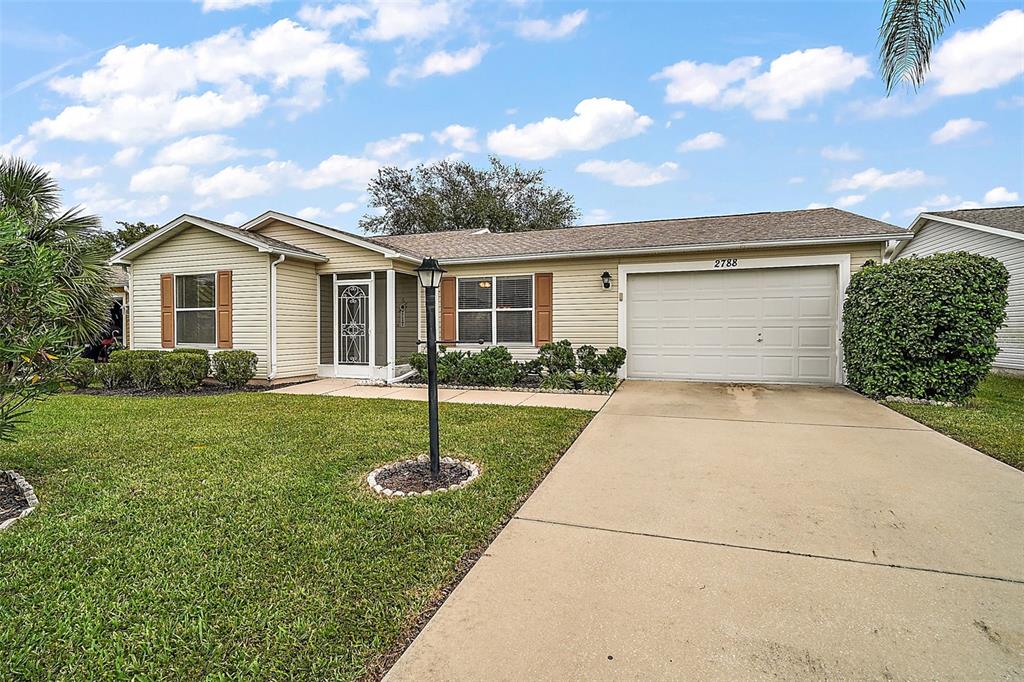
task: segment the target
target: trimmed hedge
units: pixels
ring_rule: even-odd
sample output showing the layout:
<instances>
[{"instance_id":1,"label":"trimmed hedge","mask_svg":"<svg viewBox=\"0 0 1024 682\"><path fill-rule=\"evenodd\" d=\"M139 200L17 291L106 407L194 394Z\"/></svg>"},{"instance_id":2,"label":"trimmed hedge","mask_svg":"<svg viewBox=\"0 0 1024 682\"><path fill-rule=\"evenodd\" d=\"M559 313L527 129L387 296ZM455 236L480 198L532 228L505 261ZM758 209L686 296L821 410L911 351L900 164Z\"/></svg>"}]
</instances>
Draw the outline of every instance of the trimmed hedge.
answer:
<instances>
[{"instance_id":1,"label":"trimmed hedge","mask_svg":"<svg viewBox=\"0 0 1024 682\"><path fill-rule=\"evenodd\" d=\"M109 364L124 364L128 383L138 389L149 390L157 388L159 384L160 363L163 352L158 350L120 350L110 353Z\"/></svg>"},{"instance_id":2,"label":"trimmed hedge","mask_svg":"<svg viewBox=\"0 0 1024 682\"><path fill-rule=\"evenodd\" d=\"M202 362L202 378L209 376L211 363L210 354L208 350L200 348L183 348L179 347L172 350L171 353L194 355L201 358Z\"/></svg>"},{"instance_id":3,"label":"trimmed hedge","mask_svg":"<svg viewBox=\"0 0 1024 682\"><path fill-rule=\"evenodd\" d=\"M228 350L213 353L212 360L214 375L217 380L233 388L240 388L248 383L255 376L257 364L257 357L255 353L245 350Z\"/></svg>"},{"instance_id":4,"label":"trimmed hedge","mask_svg":"<svg viewBox=\"0 0 1024 682\"><path fill-rule=\"evenodd\" d=\"M993 258L959 252L898 260L889 264L867 266L851 278L843 313L843 344L848 383L852 388L872 397L896 396L962 402L971 396L988 371L998 350L995 335L1005 318L1009 274L1004 264Z\"/></svg>"},{"instance_id":5,"label":"trimmed hedge","mask_svg":"<svg viewBox=\"0 0 1024 682\"><path fill-rule=\"evenodd\" d=\"M209 361L208 356L190 352L167 352L161 357L159 367L159 382L163 387L180 392L192 391L198 388L207 374Z\"/></svg>"}]
</instances>

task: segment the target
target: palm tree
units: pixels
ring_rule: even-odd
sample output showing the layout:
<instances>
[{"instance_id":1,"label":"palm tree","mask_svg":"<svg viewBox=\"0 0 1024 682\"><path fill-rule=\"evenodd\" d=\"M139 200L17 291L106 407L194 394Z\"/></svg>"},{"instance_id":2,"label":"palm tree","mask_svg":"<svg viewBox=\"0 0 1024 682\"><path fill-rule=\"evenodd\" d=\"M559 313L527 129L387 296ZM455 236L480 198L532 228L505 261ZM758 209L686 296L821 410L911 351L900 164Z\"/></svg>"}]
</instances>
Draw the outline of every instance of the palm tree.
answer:
<instances>
[{"instance_id":1,"label":"palm tree","mask_svg":"<svg viewBox=\"0 0 1024 682\"><path fill-rule=\"evenodd\" d=\"M881 73L888 93L900 82L908 82L916 89L922 84L929 69L931 51L947 26L952 23L957 13L964 9L964 0L885 0L879 38L880 48L879 52Z\"/></svg>"},{"instance_id":2,"label":"palm tree","mask_svg":"<svg viewBox=\"0 0 1024 682\"><path fill-rule=\"evenodd\" d=\"M110 298L106 249L103 240L96 238L101 229L100 218L82 212L80 208L62 209L60 187L45 170L25 160L11 157L0 157L0 208L13 212L21 222L29 226L27 237L31 242L49 247L65 255L63 262L67 264L57 278L56 286L71 313L62 323L70 326L72 343L83 345L96 339L109 320Z\"/></svg>"}]
</instances>

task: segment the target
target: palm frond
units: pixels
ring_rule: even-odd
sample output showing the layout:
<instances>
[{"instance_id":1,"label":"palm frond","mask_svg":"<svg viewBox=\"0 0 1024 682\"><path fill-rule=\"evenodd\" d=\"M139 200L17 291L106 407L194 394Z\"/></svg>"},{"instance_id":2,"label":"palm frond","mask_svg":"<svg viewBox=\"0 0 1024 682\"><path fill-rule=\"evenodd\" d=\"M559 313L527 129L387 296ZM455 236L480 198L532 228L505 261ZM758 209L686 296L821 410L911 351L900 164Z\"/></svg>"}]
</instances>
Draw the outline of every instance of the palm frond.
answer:
<instances>
[{"instance_id":1,"label":"palm frond","mask_svg":"<svg viewBox=\"0 0 1024 682\"><path fill-rule=\"evenodd\" d=\"M880 71L889 94L898 83L907 82L917 89L922 84L929 69L932 49L948 25L952 23L957 13L963 10L965 4L964 0L885 0L879 38Z\"/></svg>"},{"instance_id":2,"label":"palm frond","mask_svg":"<svg viewBox=\"0 0 1024 682\"><path fill-rule=\"evenodd\" d=\"M60 208L60 187L46 170L24 159L13 157L0 157L0 206L13 207L26 222L35 223L42 217L48 218Z\"/></svg>"}]
</instances>

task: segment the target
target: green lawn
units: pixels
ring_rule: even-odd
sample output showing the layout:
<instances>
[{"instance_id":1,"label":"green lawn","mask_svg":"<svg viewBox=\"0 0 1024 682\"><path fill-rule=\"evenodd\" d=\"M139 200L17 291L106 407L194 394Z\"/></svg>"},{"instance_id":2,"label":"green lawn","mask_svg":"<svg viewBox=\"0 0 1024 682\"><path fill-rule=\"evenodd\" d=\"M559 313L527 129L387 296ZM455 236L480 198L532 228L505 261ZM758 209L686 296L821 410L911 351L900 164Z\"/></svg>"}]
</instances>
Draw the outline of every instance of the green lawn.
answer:
<instances>
[{"instance_id":1,"label":"green lawn","mask_svg":"<svg viewBox=\"0 0 1024 682\"><path fill-rule=\"evenodd\" d=\"M42 507L0 538L0 679L83 679L140 677L144 679L353 679L364 673L453 577L457 560L484 541L514 510L589 420L589 413L555 409L441 404L442 453L471 458L482 464L483 476L465 490L429 498L388 501L368 493L363 477L377 465L426 451L426 403L262 394L235 394L215 397L162 398L56 397L41 405L16 444L0 445L0 469L18 469L35 485Z\"/></svg>"},{"instance_id":2,"label":"green lawn","mask_svg":"<svg viewBox=\"0 0 1024 682\"><path fill-rule=\"evenodd\" d=\"M964 407L946 407L897 403L885 403L891 408L1019 469L1024 469L1024 378L1011 377L993 374L983 381L974 397Z\"/></svg>"}]
</instances>

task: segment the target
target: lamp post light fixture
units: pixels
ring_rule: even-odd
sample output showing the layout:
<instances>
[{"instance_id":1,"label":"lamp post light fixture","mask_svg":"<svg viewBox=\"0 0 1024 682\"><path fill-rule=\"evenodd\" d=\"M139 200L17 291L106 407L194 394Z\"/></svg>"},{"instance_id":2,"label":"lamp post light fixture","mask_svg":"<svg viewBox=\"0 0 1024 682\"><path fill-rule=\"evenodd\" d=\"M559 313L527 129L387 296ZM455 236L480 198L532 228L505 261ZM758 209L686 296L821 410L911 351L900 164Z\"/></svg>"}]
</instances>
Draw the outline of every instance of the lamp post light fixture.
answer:
<instances>
[{"instance_id":1,"label":"lamp post light fixture","mask_svg":"<svg viewBox=\"0 0 1024 682\"><path fill-rule=\"evenodd\" d=\"M611 285L611 276L608 271L604 271L601 276L602 283L604 289L609 289Z\"/></svg>"},{"instance_id":2,"label":"lamp post light fixture","mask_svg":"<svg viewBox=\"0 0 1024 682\"><path fill-rule=\"evenodd\" d=\"M431 477L436 480L440 473L437 366L436 299L436 292L445 271L433 257L426 257L416 270L421 285L425 291L427 344L428 392L429 437L429 453Z\"/></svg>"}]
</instances>

